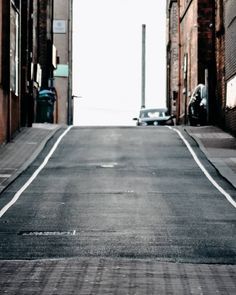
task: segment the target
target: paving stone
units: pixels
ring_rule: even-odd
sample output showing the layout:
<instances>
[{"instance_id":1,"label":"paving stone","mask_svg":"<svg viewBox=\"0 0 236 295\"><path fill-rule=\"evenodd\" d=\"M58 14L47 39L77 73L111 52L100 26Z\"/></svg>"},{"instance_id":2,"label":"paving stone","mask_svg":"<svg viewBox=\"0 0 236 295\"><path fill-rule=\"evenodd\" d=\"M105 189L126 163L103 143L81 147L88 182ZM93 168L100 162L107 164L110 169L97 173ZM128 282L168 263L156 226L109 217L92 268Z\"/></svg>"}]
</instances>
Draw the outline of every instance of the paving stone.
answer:
<instances>
[{"instance_id":1,"label":"paving stone","mask_svg":"<svg viewBox=\"0 0 236 295\"><path fill-rule=\"evenodd\" d=\"M0 261L0 286L1 294L18 294L58 294L81 294L85 295L92 294L141 294L139 295L162 294L204 294L208 295L223 294L236 294L236 265L214 265L166 263L153 260L149 260L98 258L88 258L84 258L53 260L19 261Z\"/></svg>"}]
</instances>

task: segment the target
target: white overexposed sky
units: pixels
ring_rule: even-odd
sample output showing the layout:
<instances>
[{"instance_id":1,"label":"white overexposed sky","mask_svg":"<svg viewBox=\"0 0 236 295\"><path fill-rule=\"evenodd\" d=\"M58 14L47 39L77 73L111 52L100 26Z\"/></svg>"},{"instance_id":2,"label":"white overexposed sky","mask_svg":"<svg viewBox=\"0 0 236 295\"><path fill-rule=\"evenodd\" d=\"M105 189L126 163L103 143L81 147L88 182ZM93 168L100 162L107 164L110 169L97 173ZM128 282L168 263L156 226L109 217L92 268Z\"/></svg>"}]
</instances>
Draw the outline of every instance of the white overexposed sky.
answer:
<instances>
[{"instance_id":1,"label":"white overexposed sky","mask_svg":"<svg viewBox=\"0 0 236 295\"><path fill-rule=\"evenodd\" d=\"M137 117L141 104L141 66L142 44L142 24L146 24L146 106L165 106L166 98L166 56L165 52L166 40L166 0L74 0L73 29L73 94L81 97L74 99L74 125L134 125L133 117Z\"/></svg>"}]
</instances>

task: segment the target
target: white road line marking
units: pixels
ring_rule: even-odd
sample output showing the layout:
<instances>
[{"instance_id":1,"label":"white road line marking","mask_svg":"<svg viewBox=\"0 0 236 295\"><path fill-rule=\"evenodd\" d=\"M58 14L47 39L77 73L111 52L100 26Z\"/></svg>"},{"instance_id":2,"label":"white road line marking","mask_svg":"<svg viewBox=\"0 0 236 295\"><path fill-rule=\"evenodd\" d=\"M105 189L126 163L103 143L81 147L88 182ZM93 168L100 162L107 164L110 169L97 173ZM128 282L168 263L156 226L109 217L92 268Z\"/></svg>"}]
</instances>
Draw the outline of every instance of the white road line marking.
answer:
<instances>
[{"instance_id":1,"label":"white road line marking","mask_svg":"<svg viewBox=\"0 0 236 295\"><path fill-rule=\"evenodd\" d=\"M189 143L183 136L180 131L176 129L169 126L167 127L178 133L179 137L180 137L187 147L193 158L199 167L208 179L215 187L220 193L224 195L229 202L236 208L236 203L230 195L218 184L208 172L200 161L195 153Z\"/></svg>"},{"instance_id":2,"label":"white road line marking","mask_svg":"<svg viewBox=\"0 0 236 295\"><path fill-rule=\"evenodd\" d=\"M11 177L11 174L0 174L0 178L7 178Z\"/></svg>"},{"instance_id":3,"label":"white road line marking","mask_svg":"<svg viewBox=\"0 0 236 295\"><path fill-rule=\"evenodd\" d=\"M48 162L50 158L55 151L62 139L69 131L73 126L69 126L64 132L58 139L48 154L45 158L43 162L39 167L32 175L29 179L14 196L10 202L3 207L0 211L0 218L5 214L10 207L14 205L21 195L33 181L38 175Z\"/></svg>"}]
</instances>

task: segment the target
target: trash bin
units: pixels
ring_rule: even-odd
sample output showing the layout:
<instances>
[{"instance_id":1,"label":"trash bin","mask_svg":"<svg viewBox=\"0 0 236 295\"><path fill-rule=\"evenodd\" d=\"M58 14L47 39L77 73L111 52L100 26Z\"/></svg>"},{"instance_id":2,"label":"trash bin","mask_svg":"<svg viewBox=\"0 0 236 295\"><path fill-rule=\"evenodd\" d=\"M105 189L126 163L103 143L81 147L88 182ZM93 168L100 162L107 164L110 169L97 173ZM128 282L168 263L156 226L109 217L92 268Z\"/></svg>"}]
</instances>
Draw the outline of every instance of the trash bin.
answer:
<instances>
[{"instance_id":1,"label":"trash bin","mask_svg":"<svg viewBox=\"0 0 236 295\"><path fill-rule=\"evenodd\" d=\"M54 101L55 103L55 94L53 91L49 90L40 90L37 99L37 113L36 120L38 123L42 123L46 122L49 123L53 123Z\"/></svg>"}]
</instances>

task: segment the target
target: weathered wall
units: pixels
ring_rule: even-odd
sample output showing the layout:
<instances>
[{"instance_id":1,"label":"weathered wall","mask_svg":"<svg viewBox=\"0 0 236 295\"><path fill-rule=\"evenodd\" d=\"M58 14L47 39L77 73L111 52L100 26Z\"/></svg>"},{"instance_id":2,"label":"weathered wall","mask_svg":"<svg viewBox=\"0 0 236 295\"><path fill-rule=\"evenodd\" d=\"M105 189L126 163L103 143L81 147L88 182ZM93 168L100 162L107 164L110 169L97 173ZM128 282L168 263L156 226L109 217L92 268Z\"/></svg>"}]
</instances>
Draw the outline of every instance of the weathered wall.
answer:
<instances>
[{"instance_id":1,"label":"weathered wall","mask_svg":"<svg viewBox=\"0 0 236 295\"><path fill-rule=\"evenodd\" d=\"M179 55L179 46L178 25L178 8L177 1L173 1L172 0L171 5L169 8L169 33L170 37L169 48L169 59L170 57L169 66L169 97L170 103L169 107L172 114L176 114L176 105L178 93L178 87L179 79L178 75Z\"/></svg>"},{"instance_id":2,"label":"weathered wall","mask_svg":"<svg viewBox=\"0 0 236 295\"><path fill-rule=\"evenodd\" d=\"M216 94L215 98L216 108L216 122L219 126L224 127L225 123L225 108L226 104L225 81L225 38L224 15L224 7L223 0L216 0L215 13L215 46L216 68Z\"/></svg>"},{"instance_id":3,"label":"weathered wall","mask_svg":"<svg viewBox=\"0 0 236 295\"><path fill-rule=\"evenodd\" d=\"M9 46L9 30L10 26L9 22L10 10L10 5L6 2L0 1L0 144L7 141L9 134L9 121L8 123L9 116L8 103L9 99L8 98L8 94L7 90L9 90L9 50L8 52Z\"/></svg>"},{"instance_id":4,"label":"weathered wall","mask_svg":"<svg viewBox=\"0 0 236 295\"><path fill-rule=\"evenodd\" d=\"M181 45L181 63L180 94L180 109L179 114L181 123L186 122L187 110L187 106L192 92L198 83L198 51L199 49L198 44L198 40L199 36L198 31L199 24L198 23L198 1L196 0L189 1L181 0L180 13L180 23Z\"/></svg>"}]
</instances>

